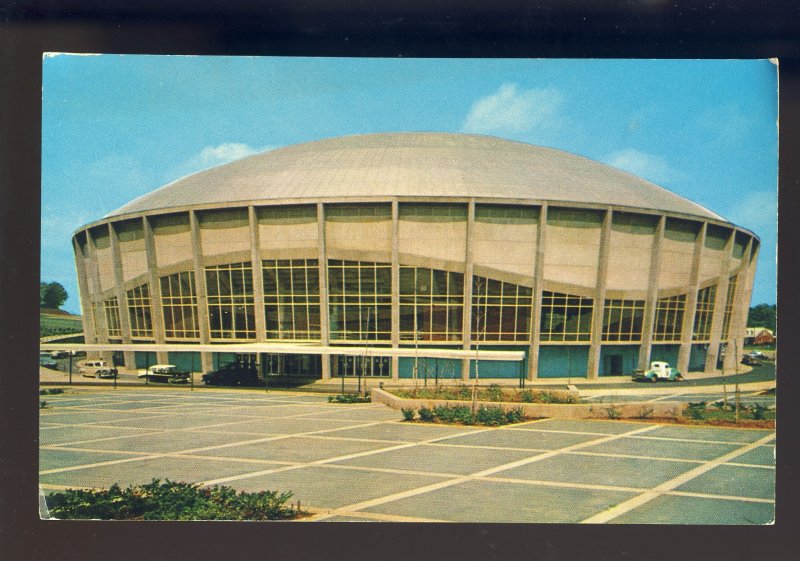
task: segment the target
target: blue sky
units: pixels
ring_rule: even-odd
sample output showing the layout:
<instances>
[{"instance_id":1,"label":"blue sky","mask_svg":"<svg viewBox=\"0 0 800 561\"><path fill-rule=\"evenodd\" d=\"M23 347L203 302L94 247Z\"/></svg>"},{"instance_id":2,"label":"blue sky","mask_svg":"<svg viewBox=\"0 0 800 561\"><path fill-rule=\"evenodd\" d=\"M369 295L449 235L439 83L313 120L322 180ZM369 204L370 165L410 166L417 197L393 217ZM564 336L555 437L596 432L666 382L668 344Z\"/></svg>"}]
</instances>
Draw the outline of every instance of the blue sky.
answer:
<instances>
[{"instance_id":1,"label":"blue sky","mask_svg":"<svg viewBox=\"0 0 800 561\"><path fill-rule=\"evenodd\" d=\"M84 56L60 55L43 59L42 190L41 279L62 283L71 296L63 308L75 312L81 311L70 237L79 226L99 218L135 198L184 175L268 149L340 135L392 131L435 131L480 133L562 149L627 170L698 203L757 234L763 243L751 303L776 303L777 177L777 67L768 61L537 60L527 59L361 59L149 56L119 55Z\"/></svg>"}]
</instances>

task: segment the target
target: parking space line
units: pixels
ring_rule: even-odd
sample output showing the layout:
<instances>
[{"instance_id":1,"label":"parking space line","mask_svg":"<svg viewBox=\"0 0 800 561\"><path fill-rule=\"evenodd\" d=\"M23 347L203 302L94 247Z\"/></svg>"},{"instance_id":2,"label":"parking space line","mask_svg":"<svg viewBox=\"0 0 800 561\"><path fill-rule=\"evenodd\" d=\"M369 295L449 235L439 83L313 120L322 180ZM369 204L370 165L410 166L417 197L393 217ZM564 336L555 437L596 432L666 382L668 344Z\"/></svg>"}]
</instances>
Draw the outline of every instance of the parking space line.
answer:
<instances>
[{"instance_id":1,"label":"parking space line","mask_svg":"<svg viewBox=\"0 0 800 561\"><path fill-rule=\"evenodd\" d=\"M730 460L740 456L762 445L771 441L775 438L775 434L770 434L752 443L747 444L738 449L723 455L711 461L705 463L689 471L661 484L638 496L618 504L605 511L585 519L580 523L606 523L660 496L666 492L671 491L693 479Z\"/></svg>"},{"instance_id":2,"label":"parking space line","mask_svg":"<svg viewBox=\"0 0 800 561\"><path fill-rule=\"evenodd\" d=\"M569 482L550 480L534 480L508 477L489 476L477 478L482 481L521 484L540 486L564 488L574 488L592 490L619 492L638 493L644 489L640 487L614 486L612 485L594 484L577 482Z\"/></svg>"},{"instance_id":3,"label":"parking space line","mask_svg":"<svg viewBox=\"0 0 800 561\"><path fill-rule=\"evenodd\" d=\"M412 447L457 437L463 436L463 432L454 434L436 437L427 440L412 442L408 442L392 446L348 454L346 455L322 459L304 463L299 463L295 466L288 467L283 469L273 470L267 470L250 474L243 474L236 476L231 476L203 482L203 485L210 485L219 484L242 479L305 467L318 466L360 457L388 452ZM473 432L485 432L493 429L478 430Z\"/></svg>"},{"instance_id":4,"label":"parking space line","mask_svg":"<svg viewBox=\"0 0 800 561\"><path fill-rule=\"evenodd\" d=\"M624 436L654 430L659 425L651 425L638 428L632 431L615 435L608 435L602 438L592 440L567 446L557 450L550 451L528 458L518 460L446 481L435 483L369 500L334 509L316 519L322 519L383 504L445 488L454 485L488 476L497 473L539 461L574 450L584 447L597 445L619 439Z\"/></svg>"},{"instance_id":5,"label":"parking space line","mask_svg":"<svg viewBox=\"0 0 800 561\"><path fill-rule=\"evenodd\" d=\"M773 504L775 503L774 499L751 497L723 495L704 493L680 491L670 491L663 493L666 495L681 496L699 498L717 499L747 502L762 503Z\"/></svg>"}]
</instances>

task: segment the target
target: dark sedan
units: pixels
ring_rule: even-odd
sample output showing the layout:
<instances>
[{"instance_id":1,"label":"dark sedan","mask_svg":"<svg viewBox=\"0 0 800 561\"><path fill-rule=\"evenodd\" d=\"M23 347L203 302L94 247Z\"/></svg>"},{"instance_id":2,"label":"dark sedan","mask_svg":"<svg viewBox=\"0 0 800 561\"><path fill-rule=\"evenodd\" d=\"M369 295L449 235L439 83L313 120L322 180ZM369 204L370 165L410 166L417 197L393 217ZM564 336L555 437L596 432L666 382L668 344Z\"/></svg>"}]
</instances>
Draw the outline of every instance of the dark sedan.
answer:
<instances>
[{"instance_id":1,"label":"dark sedan","mask_svg":"<svg viewBox=\"0 0 800 561\"><path fill-rule=\"evenodd\" d=\"M202 380L206 385L223 386L256 386L263 385L255 368L241 365L236 363L232 363L226 365L215 371L203 375Z\"/></svg>"}]
</instances>

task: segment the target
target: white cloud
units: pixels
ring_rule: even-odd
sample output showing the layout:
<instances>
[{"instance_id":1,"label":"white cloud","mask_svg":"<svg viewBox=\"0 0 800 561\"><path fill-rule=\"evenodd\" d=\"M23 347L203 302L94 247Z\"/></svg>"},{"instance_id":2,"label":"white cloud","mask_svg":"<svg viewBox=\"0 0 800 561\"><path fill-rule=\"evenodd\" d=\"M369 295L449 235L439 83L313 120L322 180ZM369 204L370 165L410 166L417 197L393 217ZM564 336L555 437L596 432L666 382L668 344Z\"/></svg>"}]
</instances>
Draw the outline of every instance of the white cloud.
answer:
<instances>
[{"instance_id":1,"label":"white cloud","mask_svg":"<svg viewBox=\"0 0 800 561\"><path fill-rule=\"evenodd\" d=\"M225 143L215 146L207 146L202 149L192 157L169 170L164 179L168 182L185 176L190 174L234 161L265 151L270 150L275 148L275 146L266 146L259 148L255 148L243 143Z\"/></svg>"},{"instance_id":2,"label":"white cloud","mask_svg":"<svg viewBox=\"0 0 800 561\"><path fill-rule=\"evenodd\" d=\"M519 90L516 84L502 84L498 91L474 102L465 120L462 131L469 133L518 133L543 128L550 130L559 128L560 124L557 114L563 102L563 98L560 92L554 88Z\"/></svg>"},{"instance_id":3,"label":"white cloud","mask_svg":"<svg viewBox=\"0 0 800 561\"><path fill-rule=\"evenodd\" d=\"M734 223L750 229L763 238L769 239L770 232L775 233L777 226L777 190L764 190L762 191L753 191L735 201L728 211L723 215Z\"/></svg>"},{"instance_id":4,"label":"white cloud","mask_svg":"<svg viewBox=\"0 0 800 561\"><path fill-rule=\"evenodd\" d=\"M198 169L203 169L231 162L257 153L260 151L242 143L224 143L217 146L210 146L204 147L201 151L185 163Z\"/></svg>"},{"instance_id":5,"label":"white cloud","mask_svg":"<svg viewBox=\"0 0 800 561\"><path fill-rule=\"evenodd\" d=\"M632 148L628 148L615 152L604 159L605 163L656 183L662 183L682 179L686 176L678 170L671 168L664 157L646 153Z\"/></svg>"}]
</instances>

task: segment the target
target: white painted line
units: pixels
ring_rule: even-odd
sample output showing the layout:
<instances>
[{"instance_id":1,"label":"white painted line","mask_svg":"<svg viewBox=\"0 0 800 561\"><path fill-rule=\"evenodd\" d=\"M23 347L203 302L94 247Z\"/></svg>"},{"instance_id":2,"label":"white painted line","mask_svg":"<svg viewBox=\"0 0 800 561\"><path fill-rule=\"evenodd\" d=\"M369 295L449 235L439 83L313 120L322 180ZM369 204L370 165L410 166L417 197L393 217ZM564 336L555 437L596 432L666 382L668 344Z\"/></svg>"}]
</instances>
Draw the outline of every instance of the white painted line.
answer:
<instances>
[{"instance_id":1,"label":"white painted line","mask_svg":"<svg viewBox=\"0 0 800 561\"><path fill-rule=\"evenodd\" d=\"M649 431L655 429L659 425L650 425L621 434L608 436L572 445L528 458L508 463L450 480L432 484L377 498L349 505L332 510L327 516L333 516L352 511L360 510L429 492L445 488L454 485L492 475L496 473L549 458L570 451L611 441L630 435Z\"/></svg>"},{"instance_id":2,"label":"white painted line","mask_svg":"<svg viewBox=\"0 0 800 561\"><path fill-rule=\"evenodd\" d=\"M740 456L774 439L776 435L770 434L753 443L748 444L738 449L723 455L714 460L707 462L656 487L638 496L623 502L605 511L592 516L582 521L581 523L606 523L660 496L666 492L671 491L693 479L730 460Z\"/></svg>"}]
</instances>

